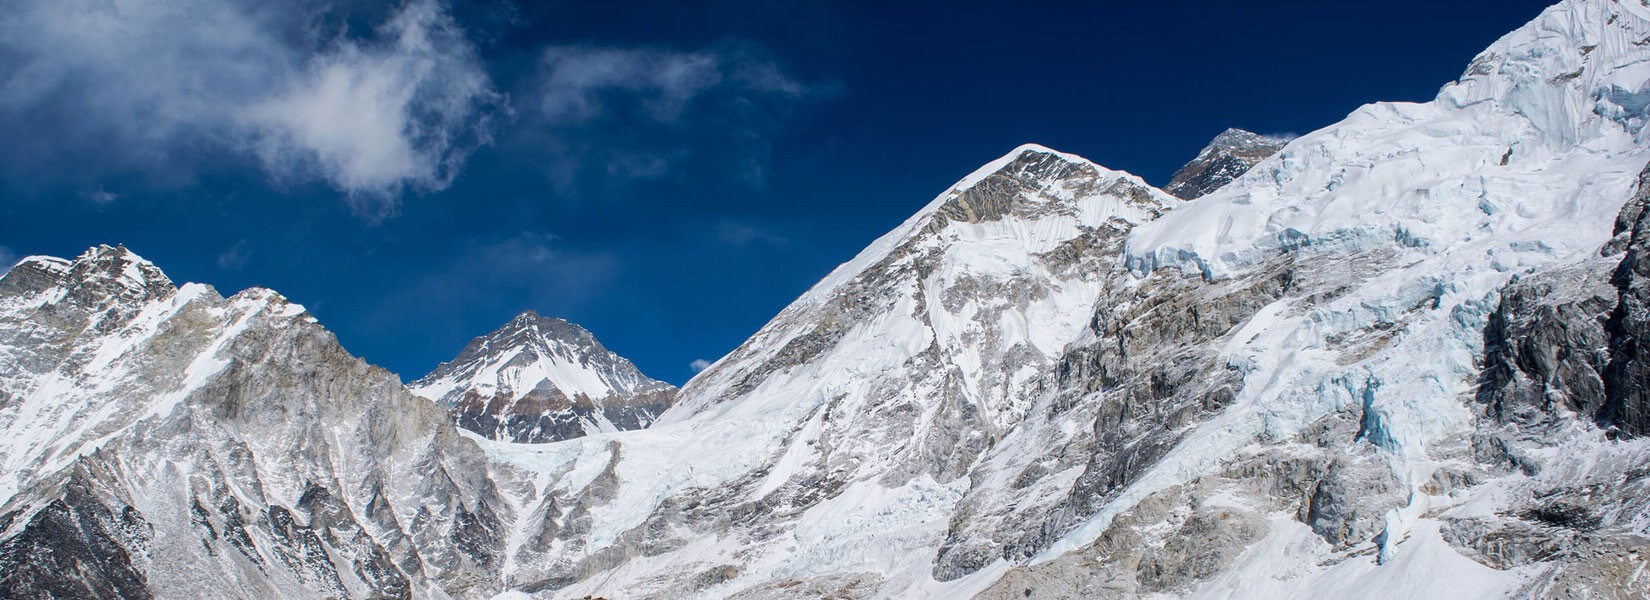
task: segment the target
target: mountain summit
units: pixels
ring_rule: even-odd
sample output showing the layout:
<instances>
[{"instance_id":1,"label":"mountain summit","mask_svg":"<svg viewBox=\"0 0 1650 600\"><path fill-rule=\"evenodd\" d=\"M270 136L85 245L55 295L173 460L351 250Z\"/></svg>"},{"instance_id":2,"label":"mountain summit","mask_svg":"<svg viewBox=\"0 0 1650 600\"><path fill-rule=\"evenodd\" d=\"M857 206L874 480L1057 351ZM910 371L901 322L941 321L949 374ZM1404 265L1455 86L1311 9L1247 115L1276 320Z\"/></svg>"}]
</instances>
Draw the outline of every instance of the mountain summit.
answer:
<instances>
[{"instance_id":1,"label":"mountain summit","mask_svg":"<svg viewBox=\"0 0 1650 600\"><path fill-rule=\"evenodd\" d=\"M530 309L493 332L474 339L456 358L409 385L411 392L449 407L456 425L495 440L534 443L563 440L599 432L644 428L673 403L676 387L647 377L628 360L606 349L590 332L577 325L558 318L545 317Z\"/></svg>"},{"instance_id":2,"label":"mountain summit","mask_svg":"<svg viewBox=\"0 0 1650 600\"><path fill-rule=\"evenodd\" d=\"M1192 200L1214 191L1240 177L1256 164L1282 150L1289 140L1273 136L1264 136L1240 129L1230 128L1218 135L1192 160L1179 169L1163 189L1170 194L1185 200Z\"/></svg>"}]
</instances>

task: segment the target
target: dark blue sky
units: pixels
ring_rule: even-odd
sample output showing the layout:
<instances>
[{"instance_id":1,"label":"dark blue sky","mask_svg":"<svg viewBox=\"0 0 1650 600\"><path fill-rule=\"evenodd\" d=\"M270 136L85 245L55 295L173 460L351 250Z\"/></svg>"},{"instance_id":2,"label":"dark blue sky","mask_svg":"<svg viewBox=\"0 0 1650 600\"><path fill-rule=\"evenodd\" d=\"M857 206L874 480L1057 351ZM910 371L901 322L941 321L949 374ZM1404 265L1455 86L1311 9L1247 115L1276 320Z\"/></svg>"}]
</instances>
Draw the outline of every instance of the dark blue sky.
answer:
<instances>
[{"instance_id":1,"label":"dark blue sky","mask_svg":"<svg viewBox=\"0 0 1650 600\"><path fill-rule=\"evenodd\" d=\"M1228 125L1265 133L1301 133L1332 123L1367 101L1427 101L1486 45L1535 16L1546 3L1521 1L984 3L656 2L382 4L367 0L281 9L246 0L182 0L170 8L115 14L92 0L17 0L0 11L0 260L31 254L74 255L96 243L124 243L180 280L210 283L226 294L251 286L268 286L309 307L352 352L412 379L457 353L465 342L530 307L580 323L653 376L680 383L695 359L715 359L733 348L806 288L972 169L1027 141L1072 152L1158 183Z\"/></svg>"}]
</instances>

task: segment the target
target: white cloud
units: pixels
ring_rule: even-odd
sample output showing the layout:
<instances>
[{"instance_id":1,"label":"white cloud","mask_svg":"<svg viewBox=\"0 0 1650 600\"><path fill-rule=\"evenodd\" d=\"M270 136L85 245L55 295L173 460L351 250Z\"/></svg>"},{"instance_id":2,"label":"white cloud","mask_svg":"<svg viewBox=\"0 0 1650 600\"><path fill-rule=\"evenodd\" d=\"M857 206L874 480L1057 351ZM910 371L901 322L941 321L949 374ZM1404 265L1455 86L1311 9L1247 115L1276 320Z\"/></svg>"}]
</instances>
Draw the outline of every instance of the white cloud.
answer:
<instances>
[{"instance_id":1,"label":"white cloud","mask_svg":"<svg viewBox=\"0 0 1650 600\"><path fill-rule=\"evenodd\" d=\"M435 190L446 188L475 144L487 142L487 108L499 100L473 50L444 9L430 0L416 0L378 29L378 44L363 46L347 40L318 57L277 96L251 106L240 117L258 131L257 152L267 166L281 174L298 165L313 165L339 189L350 193L358 208L371 212L394 208L382 202L394 199L404 186Z\"/></svg>"},{"instance_id":2,"label":"white cloud","mask_svg":"<svg viewBox=\"0 0 1650 600\"><path fill-rule=\"evenodd\" d=\"M8 247L0 246L0 275L6 274L20 260Z\"/></svg>"},{"instance_id":3,"label":"white cloud","mask_svg":"<svg viewBox=\"0 0 1650 600\"><path fill-rule=\"evenodd\" d=\"M705 359L694 359L689 366L695 374L703 371L713 364Z\"/></svg>"},{"instance_id":4,"label":"white cloud","mask_svg":"<svg viewBox=\"0 0 1650 600\"><path fill-rule=\"evenodd\" d=\"M253 157L278 180L321 178L345 193L361 212L377 216L394 210L395 196L405 189L436 190L446 187L473 147L487 142L487 119L500 100L469 42L438 0L408 0L368 35L351 36L318 26L329 8L308 2L268 3L248 0L12 0L0 4L0 118L34 133L28 147L91 157L125 168L150 169L177 168L178 155L227 151Z\"/></svg>"}]
</instances>

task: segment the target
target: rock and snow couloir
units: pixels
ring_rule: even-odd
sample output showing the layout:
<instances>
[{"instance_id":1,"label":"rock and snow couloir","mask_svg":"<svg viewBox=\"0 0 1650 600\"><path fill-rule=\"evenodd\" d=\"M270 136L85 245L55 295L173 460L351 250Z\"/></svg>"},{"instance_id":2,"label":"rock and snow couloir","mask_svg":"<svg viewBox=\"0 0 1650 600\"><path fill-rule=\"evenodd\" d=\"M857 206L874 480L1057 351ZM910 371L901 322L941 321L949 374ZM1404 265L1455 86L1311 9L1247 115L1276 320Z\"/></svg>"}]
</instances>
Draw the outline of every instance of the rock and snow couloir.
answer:
<instances>
[{"instance_id":1,"label":"rock and snow couloir","mask_svg":"<svg viewBox=\"0 0 1650 600\"><path fill-rule=\"evenodd\" d=\"M526 311L496 331L473 340L458 356L408 386L413 393L448 407L457 426L496 440L533 443L563 440L599 432L645 428L672 403L676 387L644 376L631 362L607 349L589 332L576 324Z\"/></svg>"},{"instance_id":2,"label":"rock and snow couloir","mask_svg":"<svg viewBox=\"0 0 1650 600\"><path fill-rule=\"evenodd\" d=\"M0 280L0 423L16 435L0 451L0 587L173 597L362 597L1047 598L1450 598L1642 597L1649 594L1650 520L1647 372L1638 341L1650 332L1647 108L1650 104L1650 9L1637 2L1566 0L1492 45L1430 103L1375 104L1297 140L1191 203L1075 156L1027 145L969 175L799 298L732 353L686 384L652 426L536 445L456 431L444 410L348 355L302 310L261 289L222 299L203 286L171 287L156 269L119 249L98 248L76 260L30 259Z\"/></svg>"}]
</instances>

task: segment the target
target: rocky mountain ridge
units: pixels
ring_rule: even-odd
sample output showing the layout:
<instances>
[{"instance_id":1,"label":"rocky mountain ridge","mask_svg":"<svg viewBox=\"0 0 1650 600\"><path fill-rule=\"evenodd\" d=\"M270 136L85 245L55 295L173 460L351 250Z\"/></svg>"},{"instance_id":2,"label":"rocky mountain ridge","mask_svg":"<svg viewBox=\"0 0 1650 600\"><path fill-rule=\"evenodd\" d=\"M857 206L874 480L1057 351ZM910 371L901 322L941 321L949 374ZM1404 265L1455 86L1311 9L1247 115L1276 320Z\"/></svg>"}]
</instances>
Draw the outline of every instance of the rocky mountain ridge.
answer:
<instances>
[{"instance_id":1,"label":"rocky mountain ridge","mask_svg":"<svg viewBox=\"0 0 1650 600\"><path fill-rule=\"evenodd\" d=\"M124 249L100 246L72 260L27 257L0 280L0 367L5 376L0 421L8 435L0 448L0 588L8 598L278 597L394 597L492 594L501 560L497 528L512 512L484 470L485 455L451 428L438 406L408 394L394 375L349 356L307 312L267 289L249 289L226 299L202 284L173 285L157 267Z\"/></svg>"}]
</instances>

